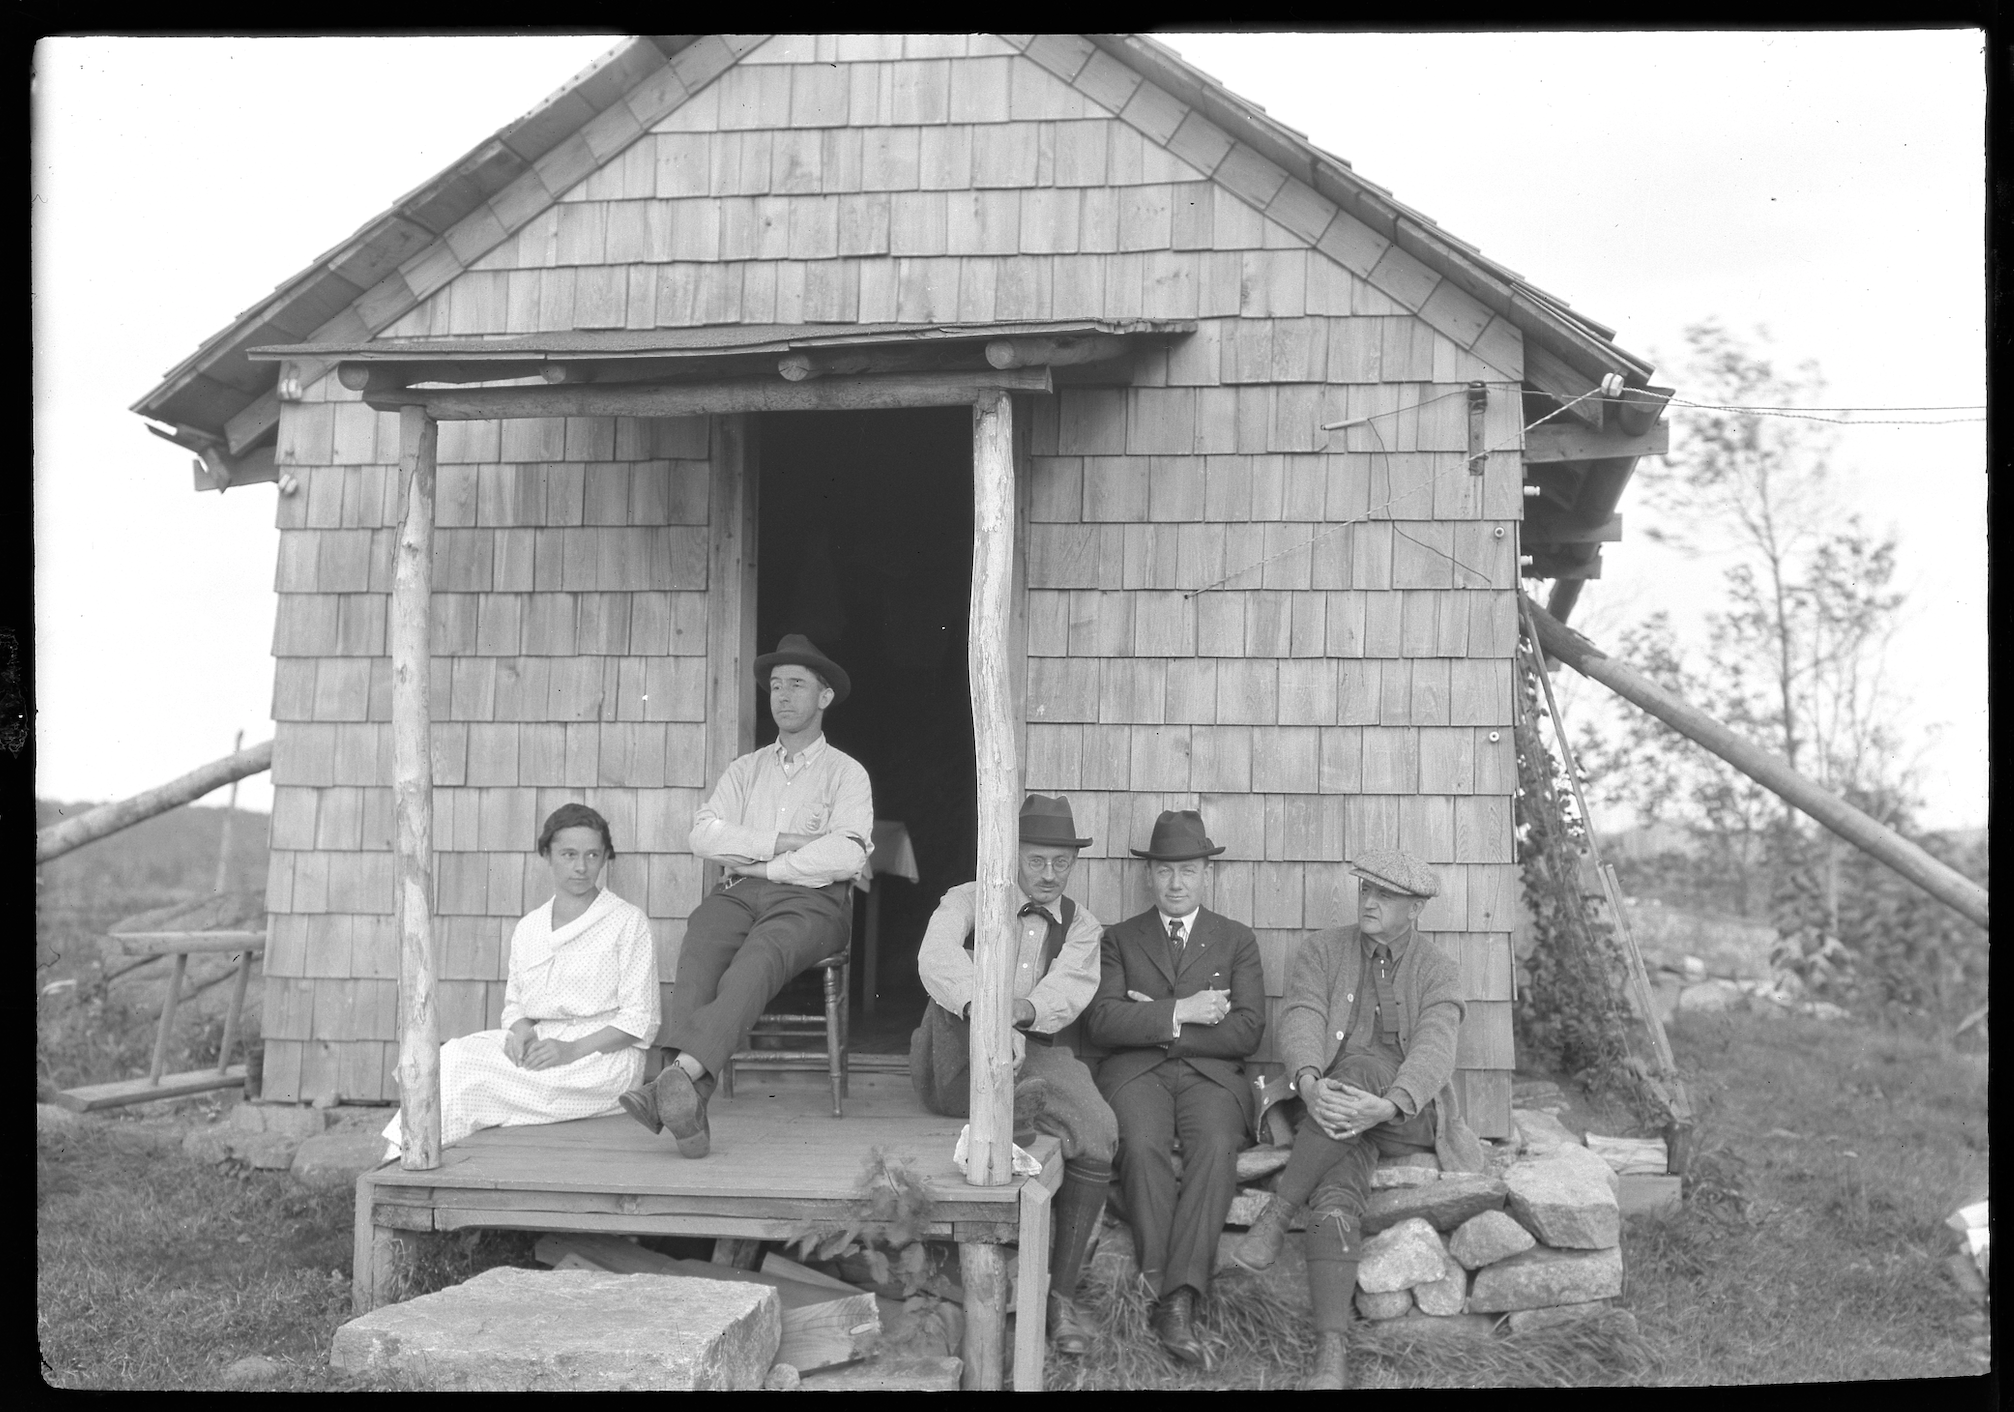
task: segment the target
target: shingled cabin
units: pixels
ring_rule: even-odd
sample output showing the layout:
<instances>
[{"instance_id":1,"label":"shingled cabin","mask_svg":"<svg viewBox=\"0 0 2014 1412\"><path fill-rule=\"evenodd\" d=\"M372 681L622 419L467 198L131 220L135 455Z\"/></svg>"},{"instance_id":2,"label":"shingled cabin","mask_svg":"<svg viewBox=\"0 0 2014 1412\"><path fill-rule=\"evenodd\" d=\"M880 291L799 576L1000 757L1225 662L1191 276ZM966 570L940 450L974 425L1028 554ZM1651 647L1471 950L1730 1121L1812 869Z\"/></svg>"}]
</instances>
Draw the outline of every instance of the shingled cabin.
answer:
<instances>
[{"instance_id":1,"label":"shingled cabin","mask_svg":"<svg viewBox=\"0 0 2014 1412\"><path fill-rule=\"evenodd\" d=\"M432 470L431 583L408 588L427 614L432 675L410 685L430 720L433 961L441 1038L497 1023L510 926L544 895L530 840L547 810L581 798L610 817L622 852L608 883L652 916L666 980L704 877L684 845L693 810L727 761L765 737L750 660L785 631L805 631L849 667L858 689L828 729L873 775L879 814L907 825L927 903L978 866L986 762L1010 762L1022 788L1066 793L1094 842L1070 890L1107 921L1148 905L1130 856L1162 808L1198 807L1223 843L1213 906L1257 929L1273 995L1304 932L1354 917L1353 851L1398 845L1434 862L1444 883L1421 922L1460 962L1469 995L1459 1085L1479 1133L1507 1134L1513 1065L1511 932L1519 901L1512 736L1518 576L1547 579L1560 616L1620 530L1614 507L1638 455L1662 450L1661 393L1606 329L1486 258L1145 36L717 35L635 37L240 316L135 406L198 456L198 489L280 479L264 1082L269 1100L396 1101L401 957L395 902L395 551L414 466ZM1006 735L970 704L968 607L992 549L1004 554ZM921 919L886 921L884 1006L903 1009ZM1012 523L975 516L974 481L992 445Z\"/></svg>"}]
</instances>

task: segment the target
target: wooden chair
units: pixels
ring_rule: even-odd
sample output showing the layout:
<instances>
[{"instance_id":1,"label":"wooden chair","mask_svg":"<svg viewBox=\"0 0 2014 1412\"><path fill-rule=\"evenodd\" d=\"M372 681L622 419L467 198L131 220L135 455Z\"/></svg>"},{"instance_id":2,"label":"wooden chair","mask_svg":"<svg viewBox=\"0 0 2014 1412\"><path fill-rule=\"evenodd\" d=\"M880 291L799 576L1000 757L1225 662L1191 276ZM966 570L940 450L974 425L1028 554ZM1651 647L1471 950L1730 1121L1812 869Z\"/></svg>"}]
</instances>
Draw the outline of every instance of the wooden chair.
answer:
<instances>
[{"instance_id":1,"label":"wooden chair","mask_svg":"<svg viewBox=\"0 0 2014 1412\"><path fill-rule=\"evenodd\" d=\"M746 1046L732 1054L719 1075L721 1094L732 1101L736 1065L744 1063L769 1069L793 1071L826 1071L830 1077L834 1118L842 1117L842 1102L848 1092L849 967L852 936L853 891L849 885L843 905L844 930L838 950L808 969L822 971L824 1005L822 1014L770 1012L759 1016L751 1027ZM824 1049L794 1048L767 1049L754 1047L758 1038L804 1041L823 1036Z\"/></svg>"}]
</instances>

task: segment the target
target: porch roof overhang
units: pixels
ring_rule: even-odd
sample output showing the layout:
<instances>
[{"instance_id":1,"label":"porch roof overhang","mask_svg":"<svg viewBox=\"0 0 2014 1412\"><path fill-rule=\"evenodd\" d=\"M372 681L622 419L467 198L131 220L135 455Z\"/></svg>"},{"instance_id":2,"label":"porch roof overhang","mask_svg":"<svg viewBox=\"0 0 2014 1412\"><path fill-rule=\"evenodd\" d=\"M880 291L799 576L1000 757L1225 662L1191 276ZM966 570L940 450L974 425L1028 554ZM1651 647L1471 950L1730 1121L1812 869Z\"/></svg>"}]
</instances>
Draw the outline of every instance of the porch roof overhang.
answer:
<instances>
[{"instance_id":1,"label":"porch roof overhang","mask_svg":"<svg viewBox=\"0 0 2014 1412\"><path fill-rule=\"evenodd\" d=\"M1134 352L1194 332L1194 320L1079 320L928 324L881 323L720 326L678 329L555 332L522 336L450 339L383 339L364 342L273 345L248 350L252 360L296 362L299 381L334 365L340 382L370 398L411 388L474 384L663 384L739 380L802 383L830 376L873 374L995 373L1038 368L1071 369L1060 381L1124 381Z\"/></svg>"}]
</instances>

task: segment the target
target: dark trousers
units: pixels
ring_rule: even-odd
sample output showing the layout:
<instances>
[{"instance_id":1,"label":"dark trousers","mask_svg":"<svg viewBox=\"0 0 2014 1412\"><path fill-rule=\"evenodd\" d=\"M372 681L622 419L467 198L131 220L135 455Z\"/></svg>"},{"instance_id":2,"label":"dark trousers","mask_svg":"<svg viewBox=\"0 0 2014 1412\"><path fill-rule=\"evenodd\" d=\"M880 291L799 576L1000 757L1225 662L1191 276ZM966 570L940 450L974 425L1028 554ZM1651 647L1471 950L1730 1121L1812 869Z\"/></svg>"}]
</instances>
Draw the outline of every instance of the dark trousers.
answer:
<instances>
[{"instance_id":1,"label":"dark trousers","mask_svg":"<svg viewBox=\"0 0 2014 1412\"><path fill-rule=\"evenodd\" d=\"M1307 1205L1319 1190L1325 1199L1314 1203L1317 1210L1347 1210L1360 1216L1368 1199L1371 1178L1379 1156L1396 1156L1433 1147L1435 1117L1431 1101L1419 1113L1380 1124L1353 1138L1329 1138L1308 1115L1299 1123L1290 1160L1276 1184L1275 1195L1294 1206ZM1379 1095L1396 1077L1398 1064L1371 1054L1339 1055L1325 1076Z\"/></svg>"},{"instance_id":2,"label":"dark trousers","mask_svg":"<svg viewBox=\"0 0 2014 1412\"><path fill-rule=\"evenodd\" d=\"M718 1074L770 1001L792 978L834 952L845 938L844 883L818 889L743 877L730 886L720 885L690 914L678 961L670 1010L658 1043L691 1054L711 1074Z\"/></svg>"},{"instance_id":3,"label":"dark trousers","mask_svg":"<svg viewBox=\"0 0 2014 1412\"><path fill-rule=\"evenodd\" d=\"M1327 1138L1309 1116L1300 1124L1289 1164L1275 1190L1282 1199L1305 1202L1311 1212L1305 1243L1314 1328L1321 1333L1343 1333L1349 1328L1361 1245L1361 1219L1367 1207L1378 1158L1432 1149L1436 1119L1434 1103L1430 1101L1415 1116L1380 1124L1360 1136L1338 1140ZM1398 1062L1367 1054L1339 1055L1326 1075L1379 1094L1396 1076Z\"/></svg>"},{"instance_id":4,"label":"dark trousers","mask_svg":"<svg viewBox=\"0 0 2014 1412\"><path fill-rule=\"evenodd\" d=\"M1139 1267L1159 1298L1187 1285L1201 1295L1207 1291L1219 1240L1236 1188L1236 1154L1244 1139L1244 1112L1235 1096L1183 1059L1166 1060L1126 1083L1110 1097L1121 1137L1119 1167L1126 1215L1132 1227ZM1181 1146L1183 1171L1178 1183L1172 1159L1177 1138Z\"/></svg>"}]
</instances>

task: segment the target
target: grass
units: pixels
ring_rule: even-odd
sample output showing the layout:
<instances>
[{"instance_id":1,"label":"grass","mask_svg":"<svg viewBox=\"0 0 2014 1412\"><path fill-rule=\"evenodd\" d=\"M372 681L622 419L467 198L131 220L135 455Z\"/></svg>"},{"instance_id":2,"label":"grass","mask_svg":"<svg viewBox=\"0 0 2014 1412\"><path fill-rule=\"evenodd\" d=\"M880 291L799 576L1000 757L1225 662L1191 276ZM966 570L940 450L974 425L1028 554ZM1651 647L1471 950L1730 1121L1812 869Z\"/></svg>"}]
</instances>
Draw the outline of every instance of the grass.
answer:
<instances>
[{"instance_id":1,"label":"grass","mask_svg":"<svg viewBox=\"0 0 2014 1412\"><path fill-rule=\"evenodd\" d=\"M350 1313L352 1191L305 1189L284 1173L200 1164L184 1156L163 1124L116 1120L86 1123L37 1137L37 1329L45 1381L55 1387L105 1389L214 1389L236 1359L259 1354L282 1364L284 1375L264 1387L281 1390L397 1389L397 1381L356 1381L327 1367L331 1338ZM515 1232L474 1232L425 1238L412 1274L411 1294L446 1287L495 1264L531 1265L532 1235Z\"/></svg>"}]
</instances>

